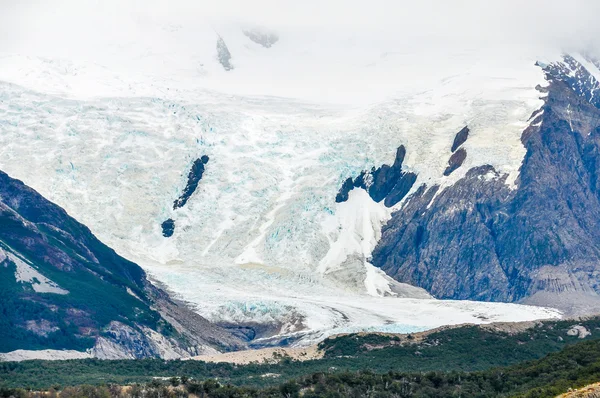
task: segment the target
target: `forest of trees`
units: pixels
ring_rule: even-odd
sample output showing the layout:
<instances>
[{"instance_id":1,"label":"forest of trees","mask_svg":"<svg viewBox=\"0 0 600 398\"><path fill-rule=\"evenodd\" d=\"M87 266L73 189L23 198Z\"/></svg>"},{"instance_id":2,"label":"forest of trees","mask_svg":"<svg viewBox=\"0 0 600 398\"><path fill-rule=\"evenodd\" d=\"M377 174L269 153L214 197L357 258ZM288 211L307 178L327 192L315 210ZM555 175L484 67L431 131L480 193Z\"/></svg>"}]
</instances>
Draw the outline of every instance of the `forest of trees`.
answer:
<instances>
[{"instance_id":1,"label":"forest of trees","mask_svg":"<svg viewBox=\"0 0 600 398\"><path fill-rule=\"evenodd\" d=\"M268 398L281 397L285 398L300 397L310 398L377 397L417 398L422 397L517 397L536 398L553 397L570 389L583 386L600 380L600 340L593 340L572 345L557 353L551 354L542 359L513 366L477 372L422 372L412 373L391 371L379 374L369 371L316 373L270 387L262 388L224 384L214 379L200 381L184 376L176 376L166 379L155 379L145 384L134 384L126 386L112 385L62 387L57 385L47 390L44 396L62 398L73 398L77 397L100 398L120 397L125 398L172 398L193 396L207 398L240 398L245 397ZM0 387L0 397L12 397L25 398L41 396L39 392L24 389Z\"/></svg>"},{"instance_id":2,"label":"forest of trees","mask_svg":"<svg viewBox=\"0 0 600 398\"><path fill-rule=\"evenodd\" d=\"M499 367L482 371L467 372L454 370L450 371L407 372L391 370L379 373L368 370L352 371L343 371L332 369L326 372L317 372L268 386L232 385L225 381L213 378L205 379L194 378L184 374L161 378L154 378L146 383L133 383L129 385L102 384L96 385L61 386L57 384L46 390L45 396L61 398L82 397L95 398L124 397L140 398L144 397L169 398L193 396L206 398L279 397L331 398L354 397L389 397L408 398L431 397L513 397L540 398L553 397L568 390L600 381L600 340L594 339L569 345L559 352L550 354L540 360L528 361L507 367ZM35 397L41 394L30 389L5 387L0 387L0 397ZM30 361L27 366L39 366L39 372L45 372L43 361ZM142 361L129 361L136 364Z\"/></svg>"}]
</instances>

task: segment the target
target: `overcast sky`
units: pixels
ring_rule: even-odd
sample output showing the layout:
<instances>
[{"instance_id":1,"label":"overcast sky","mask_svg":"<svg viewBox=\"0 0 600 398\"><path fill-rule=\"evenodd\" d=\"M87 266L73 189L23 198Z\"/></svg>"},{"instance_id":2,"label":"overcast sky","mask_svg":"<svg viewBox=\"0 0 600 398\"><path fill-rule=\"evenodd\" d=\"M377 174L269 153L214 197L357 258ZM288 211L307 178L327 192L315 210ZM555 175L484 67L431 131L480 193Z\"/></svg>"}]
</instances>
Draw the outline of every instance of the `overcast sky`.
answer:
<instances>
[{"instance_id":1,"label":"overcast sky","mask_svg":"<svg viewBox=\"0 0 600 398\"><path fill-rule=\"evenodd\" d=\"M58 75L56 87L66 86L62 75L69 74L70 88L79 92L108 95L104 89L97 91L92 87L100 86L122 87L121 81L142 81L153 85L160 79L167 85L179 84L183 87L199 86L235 94L284 96L333 101L373 101L401 91L427 90L459 75L487 75L521 82L524 73L540 74L534 62L558 60L562 52L585 51L600 58L600 0L426 0L414 1L392 0L93 0L0 0L0 55L11 54L0 61L0 79L39 88L49 81L42 69ZM281 40L268 51L255 46L241 33L248 25L277 32ZM232 54L235 72L225 73L216 56L217 34L224 38ZM74 64L98 66L103 70L70 67L71 60ZM40 67L38 56L47 61ZM108 76L115 71L119 78ZM19 60L10 57L18 53ZM536 69L530 73L523 68Z\"/></svg>"},{"instance_id":2,"label":"overcast sky","mask_svg":"<svg viewBox=\"0 0 600 398\"><path fill-rule=\"evenodd\" d=\"M62 31L71 34L78 32L83 35L104 30L122 28L134 18L141 20L201 21L209 19L217 23L228 21L261 25L275 29L304 29L314 27L348 30L357 33L369 31L382 31L397 34L422 36L444 40L465 38L498 41L550 42L568 46L593 46L596 38L600 37L600 26L597 22L600 15L600 1L596 0L514 0L492 1L470 0L433 0L411 1L389 0L228 0L211 1L143 0L0 0L0 50L13 49L24 41L44 41L46 35Z\"/></svg>"}]
</instances>

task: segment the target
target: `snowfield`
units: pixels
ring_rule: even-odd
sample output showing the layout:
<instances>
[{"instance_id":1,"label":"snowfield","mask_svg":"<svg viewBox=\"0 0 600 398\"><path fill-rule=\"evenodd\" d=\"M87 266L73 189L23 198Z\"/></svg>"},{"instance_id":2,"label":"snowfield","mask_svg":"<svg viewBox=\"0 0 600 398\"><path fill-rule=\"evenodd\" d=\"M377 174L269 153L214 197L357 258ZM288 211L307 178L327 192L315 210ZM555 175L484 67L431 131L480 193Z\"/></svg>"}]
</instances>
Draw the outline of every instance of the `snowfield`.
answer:
<instances>
[{"instance_id":1,"label":"snowfield","mask_svg":"<svg viewBox=\"0 0 600 398\"><path fill-rule=\"evenodd\" d=\"M546 85L541 70L533 64L541 57L555 57L557 53L440 46L422 48L392 36L348 36L338 31L282 31L269 49L249 39L241 26L132 19L127 24L134 32L122 40L98 35L94 48L70 58L66 50L24 43L21 51L6 47L0 56L0 168L60 205L123 256L138 263L174 293L195 305L200 314L220 323L275 325L275 336L297 336L296 344L308 344L334 333L363 330L413 332L448 324L533 320L561 316L556 310L513 304L434 300L424 290L394 282L367 261L392 210L372 201L364 191L352 190L348 201L337 205L334 198L344 180L374 166L392 163L399 144L408 149L404 168L419 175L413 189L422 184L450 186L474 166L490 164L513 185L525 151L519 139L531 116L543 103L535 86ZM173 211L173 201L182 193L192 162L204 154L211 157L198 188L185 206ZM465 163L449 177L443 177L454 135L467 124L471 130ZM216 41L220 35L230 50L234 69L227 73L217 59ZM159 225L168 218L175 220L175 235L165 239Z\"/></svg>"}]
</instances>

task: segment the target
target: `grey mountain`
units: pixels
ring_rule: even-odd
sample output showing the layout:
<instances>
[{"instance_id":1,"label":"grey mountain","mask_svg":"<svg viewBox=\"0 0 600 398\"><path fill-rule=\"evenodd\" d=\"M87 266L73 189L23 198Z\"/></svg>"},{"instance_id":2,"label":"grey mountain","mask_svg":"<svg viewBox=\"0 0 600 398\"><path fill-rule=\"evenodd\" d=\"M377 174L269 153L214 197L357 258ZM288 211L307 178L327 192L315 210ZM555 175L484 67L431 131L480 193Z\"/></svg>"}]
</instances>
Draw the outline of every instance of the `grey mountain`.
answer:
<instances>
[{"instance_id":1,"label":"grey mountain","mask_svg":"<svg viewBox=\"0 0 600 398\"><path fill-rule=\"evenodd\" d=\"M500 175L489 165L469 170L464 178L440 192L438 186L421 186L407 199L383 229L381 240L373 252L372 263L397 280L424 288L438 298L523 302L559 307L569 313L585 313L600 309L600 143L600 97L596 97L599 85L595 78L573 58L566 56L564 62L543 66L550 86L539 89L541 96L547 94L543 107L532 116L532 123L522 134L522 143L527 148L515 189L510 189L504 182L506 176ZM455 158L460 149L450 157L449 168L463 162ZM467 137L457 137L459 142Z\"/></svg>"}]
</instances>

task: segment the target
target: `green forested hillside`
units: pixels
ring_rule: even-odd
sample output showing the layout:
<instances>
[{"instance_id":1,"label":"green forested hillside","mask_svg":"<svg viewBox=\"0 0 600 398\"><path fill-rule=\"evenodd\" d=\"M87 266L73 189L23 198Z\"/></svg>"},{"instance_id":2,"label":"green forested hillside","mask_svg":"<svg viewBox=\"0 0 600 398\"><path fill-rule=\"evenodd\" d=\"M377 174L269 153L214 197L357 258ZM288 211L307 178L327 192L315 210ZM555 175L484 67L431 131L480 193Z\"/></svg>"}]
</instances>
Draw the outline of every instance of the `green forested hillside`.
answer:
<instances>
[{"instance_id":1,"label":"green forested hillside","mask_svg":"<svg viewBox=\"0 0 600 398\"><path fill-rule=\"evenodd\" d=\"M10 387L22 387L47 388L55 384L65 385L148 382L157 377L187 376L200 380L216 378L223 383L261 387L280 384L288 380L316 373L359 372L372 372L378 374L390 372L463 372L482 371L501 366L507 366L539 358L581 341L581 335L573 333L575 324L589 333L584 339L594 340L600 337L600 318L592 318L581 321L552 321L542 322L531 328L509 333L500 328L471 326L442 330L422 335L408 336L381 335L375 334L341 336L329 339L319 345L325 354L323 359L309 361L294 361L286 357L278 363L264 364L236 365L225 363L207 363L196 361L168 361L148 359L142 360L105 361L92 359L63 361L33 361L0 363L0 381Z\"/></svg>"},{"instance_id":2,"label":"green forested hillside","mask_svg":"<svg viewBox=\"0 0 600 398\"><path fill-rule=\"evenodd\" d=\"M452 397L508 397L549 398L574 388L580 387L600 380L600 340L590 340L567 346L560 352L550 354L543 359L526 362L516 365L475 372L447 371L413 372L393 371L379 373L368 370L342 372L332 368L325 372L317 372L291 380L278 382L266 387L234 386L223 380L190 378L186 376L176 376L166 379L155 379L143 385L138 384L125 388L104 383L96 387L88 385L73 387L56 385L51 388L52 393L64 397L188 397L190 393L207 398L278 397L334 398L351 397L395 397L399 398ZM21 367L5 363L4 372L11 367L13 372L27 371L45 375L55 375L59 380L61 373L55 371L76 370L77 362L63 362L64 368L46 367L47 363L28 362ZM0 397L31 397L36 395L24 389L0 387ZM126 369L125 362L113 368L114 374ZM216 371L218 367L206 366L205 371ZM148 361L128 361L133 364L148 363ZM152 366L148 366L148 373L152 372ZM289 363L282 366L293 366Z\"/></svg>"}]
</instances>

